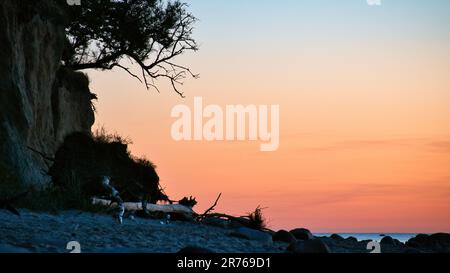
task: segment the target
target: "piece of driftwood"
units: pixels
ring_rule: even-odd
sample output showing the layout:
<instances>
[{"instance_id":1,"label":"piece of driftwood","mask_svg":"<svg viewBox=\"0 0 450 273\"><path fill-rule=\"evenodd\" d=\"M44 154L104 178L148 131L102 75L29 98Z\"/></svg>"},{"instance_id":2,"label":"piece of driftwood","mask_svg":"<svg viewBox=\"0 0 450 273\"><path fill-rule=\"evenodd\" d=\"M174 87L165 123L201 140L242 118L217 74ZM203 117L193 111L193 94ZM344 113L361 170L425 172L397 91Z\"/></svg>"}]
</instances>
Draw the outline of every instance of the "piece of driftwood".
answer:
<instances>
[{"instance_id":1,"label":"piece of driftwood","mask_svg":"<svg viewBox=\"0 0 450 273\"><path fill-rule=\"evenodd\" d=\"M243 225L244 226L248 226L249 224L249 219L248 219L243 216L233 216L221 213L211 213L207 215L206 214L205 218L219 218L237 222Z\"/></svg>"},{"instance_id":2,"label":"piece of driftwood","mask_svg":"<svg viewBox=\"0 0 450 273\"><path fill-rule=\"evenodd\" d=\"M148 212L152 212L175 213L179 213L193 216L195 213L191 208L178 204L169 204L165 205L155 204L147 204L146 207ZM129 211L133 211L142 210L142 202L125 202L123 203L125 210ZM92 203L107 206L117 207L117 204L112 202L111 200L102 199L98 198L93 198Z\"/></svg>"},{"instance_id":3,"label":"piece of driftwood","mask_svg":"<svg viewBox=\"0 0 450 273\"><path fill-rule=\"evenodd\" d=\"M197 216L198 220L200 220L204 218L209 214L210 214L210 212L214 210L217 205L222 193L220 193L216 199L213 205L209 208L202 214Z\"/></svg>"}]
</instances>

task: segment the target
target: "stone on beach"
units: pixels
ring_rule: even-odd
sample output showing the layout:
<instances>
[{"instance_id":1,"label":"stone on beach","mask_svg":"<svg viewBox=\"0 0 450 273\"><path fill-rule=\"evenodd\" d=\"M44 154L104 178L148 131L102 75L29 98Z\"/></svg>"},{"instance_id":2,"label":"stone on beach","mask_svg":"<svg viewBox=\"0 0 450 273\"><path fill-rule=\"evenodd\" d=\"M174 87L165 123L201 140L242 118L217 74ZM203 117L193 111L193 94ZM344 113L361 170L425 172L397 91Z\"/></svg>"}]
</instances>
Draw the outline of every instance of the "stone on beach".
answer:
<instances>
[{"instance_id":1,"label":"stone on beach","mask_svg":"<svg viewBox=\"0 0 450 273\"><path fill-rule=\"evenodd\" d=\"M333 234L329 237L335 240L337 240L342 241L340 240L345 240L343 237L337 234Z\"/></svg>"},{"instance_id":2,"label":"stone on beach","mask_svg":"<svg viewBox=\"0 0 450 273\"><path fill-rule=\"evenodd\" d=\"M287 250L296 253L331 253L330 248L323 242L319 239L312 239L310 240L300 240L290 245Z\"/></svg>"},{"instance_id":3,"label":"stone on beach","mask_svg":"<svg viewBox=\"0 0 450 273\"><path fill-rule=\"evenodd\" d=\"M274 233L272 237L273 241L279 241L288 243L292 243L296 241L296 239L293 234L285 230L280 230L275 233Z\"/></svg>"},{"instance_id":4,"label":"stone on beach","mask_svg":"<svg viewBox=\"0 0 450 273\"><path fill-rule=\"evenodd\" d=\"M293 234L296 239L301 240L309 240L314 239L314 237L311 232L307 229L303 228L298 228L291 230L290 233Z\"/></svg>"},{"instance_id":5,"label":"stone on beach","mask_svg":"<svg viewBox=\"0 0 450 273\"><path fill-rule=\"evenodd\" d=\"M254 240L259 241L266 244L270 244L274 241L272 241L272 236L269 234L265 232L244 227L242 227L237 229L229 235L231 235L240 238L244 238L250 240Z\"/></svg>"}]
</instances>

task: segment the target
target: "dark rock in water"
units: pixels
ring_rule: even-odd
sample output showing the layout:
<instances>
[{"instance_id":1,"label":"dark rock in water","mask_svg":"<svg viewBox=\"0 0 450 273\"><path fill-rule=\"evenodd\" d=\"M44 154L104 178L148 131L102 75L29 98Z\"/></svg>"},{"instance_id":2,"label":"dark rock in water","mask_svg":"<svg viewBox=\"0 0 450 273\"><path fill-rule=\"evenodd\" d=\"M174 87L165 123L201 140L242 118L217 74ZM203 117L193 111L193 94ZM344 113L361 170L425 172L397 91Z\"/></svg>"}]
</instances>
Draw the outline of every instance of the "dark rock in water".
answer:
<instances>
[{"instance_id":1,"label":"dark rock in water","mask_svg":"<svg viewBox=\"0 0 450 273\"><path fill-rule=\"evenodd\" d=\"M216 253L213 251L205 248L193 246L188 246L178 251L179 254L201 254L212 253Z\"/></svg>"},{"instance_id":2,"label":"dark rock in water","mask_svg":"<svg viewBox=\"0 0 450 273\"><path fill-rule=\"evenodd\" d=\"M438 233L430 235L424 234L419 234L412 238L406 242L406 246L414 248L428 248L434 251L443 252L450 252L450 234L444 233Z\"/></svg>"},{"instance_id":3,"label":"dark rock in water","mask_svg":"<svg viewBox=\"0 0 450 273\"><path fill-rule=\"evenodd\" d=\"M237 229L229 235L233 236L250 240L254 240L259 241L263 243L270 244L274 241L272 241L272 237L270 234L260 231L244 227L242 227Z\"/></svg>"},{"instance_id":4,"label":"dark rock in water","mask_svg":"<svg viewBox=\"0 0 450 273\"><path fill-rule=\"evenodd\" d=\"M339 240L340 241L345 239L341 236L337 234L333 234L329 237L335 240Z\"/></svg>"},{"instance_id":5,"label":"dark rock in water","mask_svg":"<svg viewBox=\"0 0 450 273\"><path fill-rule=\"evenodd\" d=\"M285 230L280 230L273 234L272 237L273 241L278 241L290 243L296 242L296 238L289 232Z\"/></svg>"},{"instance_id":6,"label":"dark rock in water","mask_svg":"<svg viewBox=\"0 0 450 273\"><path fill-rule=\"evenodd\" d=\"M356 238L352 236L349 237L345 239L345 240L353 242L358 242L357 238Z\"/></svg>"},{"instance_id":7,"label":"dark rock in water","mask_svg":"<svg viewBox=\"0 0 450 273\"><path fill-rule=\"evenodd\" d=\"M314 237L311 232L307 229L303 228L298 228L290 231L291 234L294 235L295 238L299 240L309 240L314 239Z\"/></svg>"},{"instance_id":8,"label":"dark rock in water","mask_svg":"<svg viewBox=\"0 0 450 273\"><path fill-rule=\"evenodd\" d=\"M301 240L291 244L287 249L289 251L296 253L331 253L330 248L323 242L319 239L312 239L308 240Z\"/></svg>"},{"instance_id":9,"label":"dark rock in water","mask_svg":"<svg viewBox=\"0 0 450 273\"><path fill-rule=\"evenodd\" d=\"M419 234L414 237L410 239L406 242L406 245L410 247L418 247L427 245L429 241L429 235L425 234Z\"/></svg>"},{"instance_id":10,"label":"dark rock in water","mask_svg":"<svg viewBox=\"0 0 450 273\"><path fill-rule=\"evenodd\" d=\"M446 233L436 233L431 235L430 234L429 239L433 242L435 242L444 245L450 245L450 234Z\"/></svg>"},{"instance_id":11,"label":"dark rock in water","mask_svg":"<svg viewBox=\"0 0 450 273\"><path fill-rule=\"evenodd\" d=\"M386 236L382 238L380 242L382 244L389 245L393 246L396 245L396 241L390 236Z\"/></svg>"}]
</instances>

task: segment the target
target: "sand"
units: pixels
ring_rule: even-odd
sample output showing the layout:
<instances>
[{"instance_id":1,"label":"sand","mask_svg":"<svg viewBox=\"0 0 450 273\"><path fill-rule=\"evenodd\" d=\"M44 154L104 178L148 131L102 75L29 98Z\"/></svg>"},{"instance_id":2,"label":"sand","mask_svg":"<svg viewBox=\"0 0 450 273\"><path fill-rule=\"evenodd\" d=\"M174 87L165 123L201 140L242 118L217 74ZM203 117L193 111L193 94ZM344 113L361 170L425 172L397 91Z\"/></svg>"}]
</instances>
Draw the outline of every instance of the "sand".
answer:
<instances>
[{"instance_id":1,"label":"sand","mask_svg":"<svg viewBox=\"0 0 450 273\"><path fill-rule=\"evenodd\" d=\"M163 224L158 220L136 218L132 219L124 219L124 223L120 224L109 215L97 214L78 211L66 211L56 214L34 212L27 210L20 210L21 216L17 216L5 210L0 210L0 252L24 252L65 253L71 251L66 248L69 241L79 241L81 252L122 253L174 253L185 247L192 246L207 248L212 251L222 253L271 253L284 252L287 247L286 243L276 242L268 244L263 242L238 238L230 235L233 230L191 222L172 221L168 224Z\"/></svg>"}]
</instances>

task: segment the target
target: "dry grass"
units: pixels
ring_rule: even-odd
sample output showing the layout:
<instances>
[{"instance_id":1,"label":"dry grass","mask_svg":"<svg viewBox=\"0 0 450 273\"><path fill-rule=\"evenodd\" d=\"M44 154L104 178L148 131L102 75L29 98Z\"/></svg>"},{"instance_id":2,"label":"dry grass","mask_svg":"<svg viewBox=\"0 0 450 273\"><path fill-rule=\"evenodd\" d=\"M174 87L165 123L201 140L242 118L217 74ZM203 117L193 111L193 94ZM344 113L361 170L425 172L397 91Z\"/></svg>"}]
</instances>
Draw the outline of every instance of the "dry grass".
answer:
<instances>
[{"instance_id":1,"label":"dry grass","mask_svg":"<svg viewBox=\"0 0 450 273\"><path fill-rule=\"evenodd\" d=\"M95 142L107 144L114 143L119 143L124 145L128 145L132 144L132 140L127 137L123 137L121 136L117 133L109 133L103 126L99 128L98 128L93 132L92 136Z\"/></svg>"},{"instance_id":2,"label":"dry grass","mask_svg":"<svg viewBox=\"0 0 450 273\"><path fill-rule=\"evenodd\" d=\"M259 230L265 229L267 227L266 220L262 213L262 208L258 206L255 210L254 212L250 213L247 217L249 220L249 227Z\"/></svg>"}]
</instances>

